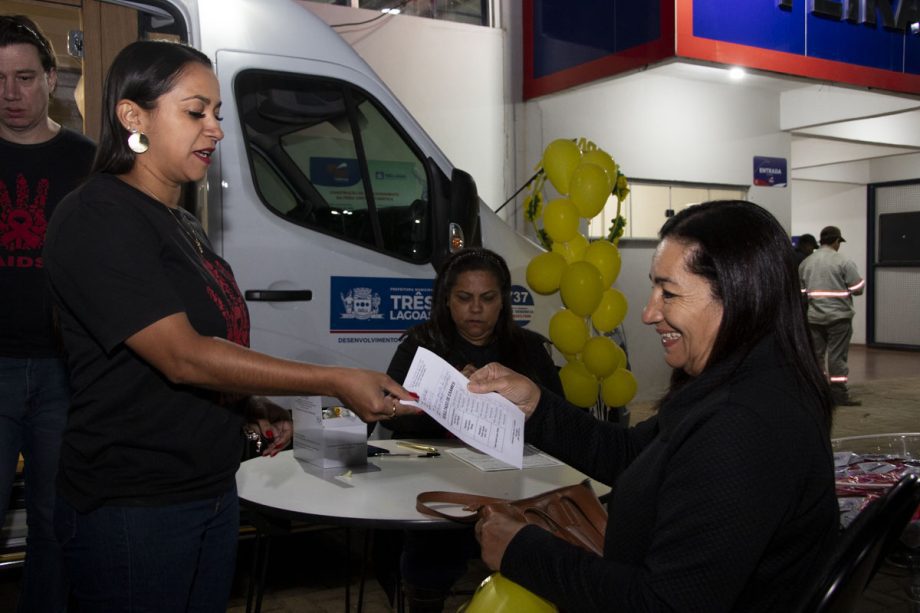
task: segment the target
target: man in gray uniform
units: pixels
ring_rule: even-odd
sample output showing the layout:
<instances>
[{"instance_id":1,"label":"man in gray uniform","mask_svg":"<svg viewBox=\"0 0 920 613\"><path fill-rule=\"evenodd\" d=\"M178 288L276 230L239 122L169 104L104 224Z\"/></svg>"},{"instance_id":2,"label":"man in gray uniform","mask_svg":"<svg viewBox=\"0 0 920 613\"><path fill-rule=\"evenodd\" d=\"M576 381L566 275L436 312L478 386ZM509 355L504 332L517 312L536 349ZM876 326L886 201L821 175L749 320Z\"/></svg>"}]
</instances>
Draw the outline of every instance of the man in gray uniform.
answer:
<instances>
[{"instance_id":1,"label":"man in gray uniform","mask_svg":"<svg viewBox=\"0 0 920 613\"><path fill-rule=\"evenodd\" d=\"M835 401L839 406L858 406L862 403L850 398L848 390L848 351L852 333L852 319L855 313L852 296L862 294L865 288L865 282L861 277L855 264L837 252L841 243L845 241L838 227L828 226L820 232L820 248L800 263L799 272L803 288L808 298L807 315L818 363L826 367Z\"/></svg>"}]
</instances>

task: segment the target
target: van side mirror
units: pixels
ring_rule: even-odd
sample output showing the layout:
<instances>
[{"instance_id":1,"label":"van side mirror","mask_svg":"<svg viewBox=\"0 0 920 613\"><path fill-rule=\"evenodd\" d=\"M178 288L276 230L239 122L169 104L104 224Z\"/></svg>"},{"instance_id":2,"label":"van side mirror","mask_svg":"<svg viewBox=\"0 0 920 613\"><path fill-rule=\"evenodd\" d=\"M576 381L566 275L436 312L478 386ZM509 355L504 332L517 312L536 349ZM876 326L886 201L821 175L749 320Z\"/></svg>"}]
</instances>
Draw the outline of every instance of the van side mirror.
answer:
<instances>
[{"instance_id":1,"label":"van side mirror","mask_svg":"<svg viewBox=\"0 0 920 613\"><path fill-rule=\"evenodd\" d=\"M462 233L464 246L480 246L482 241L479 220L479 198L475 182L470 174L458 169L453 169L450 181L433 160L429 157L426 161L432 181L430 196L433 245L432 254L432 264L436 270L452 251L452 240Z\"/></svg>"},{"instance_id":2,"label":"van side mirror","mask_svg":"<svg viewBox=\"0 0 920 613\"><path fill-rule=\"evenodd\" d=\"M462 170L454 168L452 172L450 187L450 197L449 218L451 222L459 224L464 234L466 247L475 246L481 246L481 234L479 230L479 200L477 188L474 180L470 174Z\"/></svg>"}]
</instances>

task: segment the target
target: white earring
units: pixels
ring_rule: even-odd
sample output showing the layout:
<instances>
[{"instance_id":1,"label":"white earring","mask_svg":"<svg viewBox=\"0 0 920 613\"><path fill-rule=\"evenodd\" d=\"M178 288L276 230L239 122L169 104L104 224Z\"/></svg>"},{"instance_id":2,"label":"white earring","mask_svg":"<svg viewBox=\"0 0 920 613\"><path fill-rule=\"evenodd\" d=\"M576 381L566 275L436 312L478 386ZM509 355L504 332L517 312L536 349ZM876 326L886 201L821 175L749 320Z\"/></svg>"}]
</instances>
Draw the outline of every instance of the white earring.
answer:
<instances>
[{"instance_id":1,"label":"white earring","mask_svg":"<svg viewBox=\"0 0 920 613\"><path fill-rule=\"evenodd\" d=\"M142 132L138 132L137 128L132 128L130 136L128 138L128 146L135 154L142 154L149 149L149 138Z\"/></svg>"}]
</instances>

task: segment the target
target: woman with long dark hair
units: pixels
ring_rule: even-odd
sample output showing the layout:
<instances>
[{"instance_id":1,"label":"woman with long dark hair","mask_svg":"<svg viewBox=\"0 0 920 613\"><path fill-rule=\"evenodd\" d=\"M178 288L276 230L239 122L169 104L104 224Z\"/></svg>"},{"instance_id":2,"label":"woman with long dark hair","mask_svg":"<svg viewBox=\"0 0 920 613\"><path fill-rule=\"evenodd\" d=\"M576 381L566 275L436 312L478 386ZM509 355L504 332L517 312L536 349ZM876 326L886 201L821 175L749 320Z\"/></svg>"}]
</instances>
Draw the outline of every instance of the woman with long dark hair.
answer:
<instances>
[{"instance_id":1,"label":"woman with long dark hair","mask_svg":"<svg viewBox=\"0 0 920 613\"><path fill-rule=\"evenodd\" d=\"M272 357L249 349L249 313L230 266L213 249L197 219L178 205L183 184L202 180L221 137L219 85L208 57L193 48L169 42L139 41L126 46L114 59L104 85L102 133L92 178L62 201L49 226L44 256L59 314L73 390L72 406L63 440L54 523L80 610L107 613L121 611L225 611L234 572L239 520L235 476L243 450L245 422L269 440L263 455L275 455L289 443L293 434L289 412L257 395L334 395L368 421L390 418L409 410L397 402L412 396L383 373L308 364Z\"/></svg>"},{"instance_id":2,"label":"woman with long dark hair","mask_svg":"<svg viewBox=\"0 0 920 613\"><path fill-rule=\"evenodd\" d=\"M603 557L595 556L556 538L545 530L493 515L476 524L486 565L568 611L791 611L835 546L838 523L830 433L832 406L830 390L815 361L801 307L791 245L782 227L765 209L745 201L715 201L686 208L664 224L650 270L652 291L642 319L658 333L666 362L674 369L671 384L655 416L629 429L569 410L565 402L503 366L491 364L471 376L471 392L497 391L519 406L527 417L525 439L612 488Z\"/></svg>"},{"instance_id":3,"label":"woman with long dark hair","mask_svg":"<svg viewBox=\"0 0 920 613\"><path fill-rule=\"evenodd\" d=\"M496 253L482 247L461 249L442 264L435 279L429 320L409 330L392 359L387 373L396 381L403 381L418 347L424 347L439 355L466 375L491 362L498 362L519 371L558 395L563 393L557 370L548 352L548 341L542 336L517 325L513 318L511 299L511 277L506 262ZM400 565L410 613L425 613L441 610L450 588L465 572L468 559L476 555L477 548L472 531L467 529L400 533L380 532L375 540L375 556L384 572L391 569L397 552L402 548ZM447 436L447 431L427 414L407 414L381 424L386 435L396 438L438 439ZM388 589L395 578L378 570L379 581Z\"/></svg>"},{"instance_id":4,"label":"woman with long dark hair","mask_svg":"<svg viewBox=\"0 0 920 613\"><path fill-rule=\"evenodd\" d=\"M428 320L410 329L394 354L387 372L396 381L403 381L418 347L423 347L437 354L468 375L489 362L498 362L525 375L561 396L562 388L557 369L548 352L549 342L546 338L515 323L511 303L511 275L504 258L487 248L477 247L462 250L449 257L441 266L434 282L430 316ZM381 424L387 435L397 438L443 438L447 431L426 414L407 414Z\"/></svg>"}]
</instances>

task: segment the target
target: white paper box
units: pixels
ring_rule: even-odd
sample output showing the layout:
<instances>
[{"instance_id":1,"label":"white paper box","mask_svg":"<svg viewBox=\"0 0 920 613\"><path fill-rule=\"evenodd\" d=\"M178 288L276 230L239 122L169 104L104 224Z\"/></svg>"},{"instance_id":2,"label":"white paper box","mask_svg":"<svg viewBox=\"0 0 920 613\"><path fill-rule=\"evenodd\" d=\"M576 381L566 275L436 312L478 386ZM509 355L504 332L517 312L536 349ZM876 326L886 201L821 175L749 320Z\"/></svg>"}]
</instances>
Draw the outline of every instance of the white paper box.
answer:
<instances>
[{"instance_id":1,"label":"white paper box","mask_svg":"<svg viewBox=\"0 0 920 613\"><path fill-rule=\"evenodd\" d=\"M293 451L295 457L322 468L358 466L367 464L367 425L349 411L347 416L322 418L321 397L297 397L292 404L294 435Z\"/></svg>"}]
</instances>

